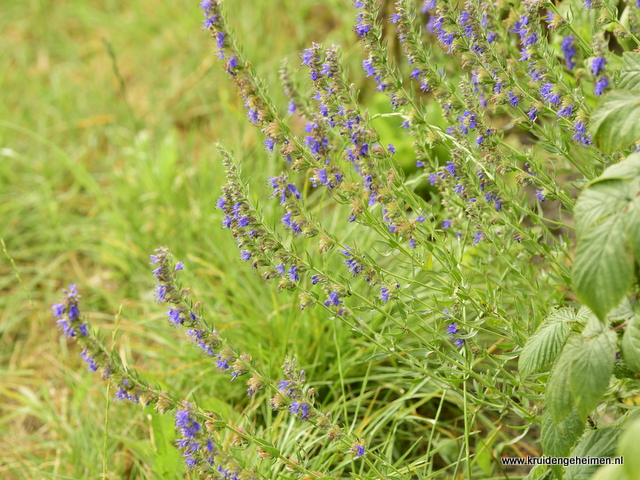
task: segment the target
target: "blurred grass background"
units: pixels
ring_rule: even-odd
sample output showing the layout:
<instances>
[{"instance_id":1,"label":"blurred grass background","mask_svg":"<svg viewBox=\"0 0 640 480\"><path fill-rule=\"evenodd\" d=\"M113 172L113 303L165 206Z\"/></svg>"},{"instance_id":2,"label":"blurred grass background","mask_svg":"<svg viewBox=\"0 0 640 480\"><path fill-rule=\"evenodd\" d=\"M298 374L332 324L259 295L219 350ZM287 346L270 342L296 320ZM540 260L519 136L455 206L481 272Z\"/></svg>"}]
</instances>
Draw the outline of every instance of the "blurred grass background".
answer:
<instances>
[{"instance_id":1,"label":"blurred grass background","mask_svg":"<svg viewBox=\"0 0 640 480\"><path fill-rule=\"evenodd\" d=\"M180 458L173 448L173 418L109 400L105 384L88 372L72 343L60 338L49 308L67 284L76 282L83 296L84 313L132 367L176 392L210 398L219 386L232 393L216 396L218 402L243 397L244 386L216 375L211 365L166 324L163 308L154 304L148 256L157 246L168 246L187 264L184 280L234 342L276 370L286 353L298 355L309 376L320 382L336 374L326 366L335 342L351 360L340 366L345 377L365 352L351 340L349 331L318 318L319 312L299 316L292 293L278 294L238 261L238 251L229 234L219 228L220 216L213 208L224 178L213 143L222 140L241 154L255 192L264 187L266 177L277 173L277 161L261 151L262 134L248 124L228 78L217 63L214 44L202 30L198 0L169 2L68 0L2 0L0 11L0 234L5 246L0 262L0 478L185 478ZM341 43L348 57L356 42L351 27L353 12L348 1L271 0L251 3L227 2L243 48L284 110L277 72L282 57L297 65L297 53L312 42ZM354 66L360 63L360 51L355 47Z\"/></svg>"}]
</instances>

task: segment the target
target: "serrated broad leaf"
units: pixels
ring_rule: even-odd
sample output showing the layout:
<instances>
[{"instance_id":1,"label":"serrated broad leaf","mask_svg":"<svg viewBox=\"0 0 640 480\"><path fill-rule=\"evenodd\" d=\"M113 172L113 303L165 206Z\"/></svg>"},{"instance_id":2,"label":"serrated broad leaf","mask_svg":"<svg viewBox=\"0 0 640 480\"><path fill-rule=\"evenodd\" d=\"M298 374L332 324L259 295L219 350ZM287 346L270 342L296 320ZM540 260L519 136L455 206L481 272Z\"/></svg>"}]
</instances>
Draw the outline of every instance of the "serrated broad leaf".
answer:
<instances>
[{"instance_id":1,"label":"serrated broad leaf","mask_svg":"<svg viewBox=\"0 0 640 480\"><path fill-rule=\"evenodd\" d=\"M574 357L580 354L583 345L585 341L580 335L574 335L569 337L552 371L548 382L546 396L546 402L550 413L554 422L557 426L571 413L574 407L574 403L570 389L567 387L569 383L569 368Z\"/></svg>"},{"instance_id":2,"label":"serrated broad leaf","mask_svg":"<svg viewBox=\"0 0 640 480\"><path fill-rule=\"evenodd\" d=\"M584 423L579 417L575 408L574 408L571 413L556 425L553 420L550 411L547 409L542 416L541 435L540 439L544 455L549 456L564 457L568 456L580 436L584 430Z\"/></svg>"},{"instance_id":3,"label":"serrated broad leaf","mask_svg":"<svg viewBox=\"0 0 640 480\"><path fill-rule=\"evenodd\" d=\"M617 89L634 90L640 90L640 53L625 52L622 56L622 68L621 68L619 81L617 85Z\"/></svg>"},{"instance_id":4,"label":"serrated broad leaf","mask_svg":"<svg viewBox=\"0 0 640 480\"><path fill-rule=\"evenodd\" d=\"M598 148L605 153L610 153L617 149L627 147L640 138L640 91L628 90L614 90L605 96L600 102L592 114L589 129Z\"/></svg>"},{"instance_id":5,"label":"serrated broad leaf","mask_svg":"<svg viewBox=\"0 0 640 480\"><path fill-rule=\"evenodd\" d=\"M591 308L601 320L624 298L635 277L633 257L640 262L640 154L632 154L622 161L609 167L597 178L590 182L579 198L574 211L575 215L578 246L573 268L573 287L580 300Z\"/></svg>"},{"instance_id":6,"label":"serrated broad leaf","mask_svg":"<svg viewBox=\"0 0 640 480\"><path fill-rule=\"evenodd\" d=\"M624 470L628 477L635 480L640 479L640 458L638 446L638 441L640 438L640 417L629 421L625 427L620 437L617 447L617 455L625 457Z\"/></svg>"},{"instance_id":7,"label":"serrated broad leaf","mask_svg":"<svg viewBox=\"0 0 640 480\"><path fill-rule=\"evenodd\" d=\"M575 313L570 308L564 308L553 313L544 321L540 325L534 334L529 338L524 347L519 359L519 369L522 375L526 376L552 362L557 356L562 348L570 332L571 326L571 322L575 320Z\"/></svg>"},{"instance_id":8,"label":"serrated broad leaf","mask_svg":"<svg viewBox=\"0 0 640 480\"><path fill-rule=\"evenodd\" d=\"M631 181L640 179L640 153L633 153L622 161L607 167L601 175L587 184L588 187L609 180L624 180Z\"/></svg>"},{"instance_id":9,"label":"serrated broad leaf","mask_svg":"<svg viewBox=\"0 0 640 480\"><path fill-rule=\"evenodd\" d=\"M573 357L570 364L569 386L581 420L585 420L602 399L610 381L615 360L616 344L616 333L608 330L583 342L580 354Z\"/></svg>"},{"instance_id":10,"label":"serrated broad leaf","mask_svg":"<svg viewBox=\"0 0 640 480\"><path fill-rule=\"evenodd\" d=\"M571 454L572 457L610 457L614 456L617 442L621 430L617 428L601 428L590 432L580 441ZM598 465L570 465L566 471L566 476L567 480L589 480L594 473L599 467Z\"/></svg>"},{"instance_id":11,"label":"serrated broad leaf","mask_svg":"<svg viewBox=\"0 0 640 480\"><path fill-rule=\"evenodd\" d=\"M590 308L600 319L604 319L607 313L619 304L622 299L627 293L634 280L634 264L630 246L626 235L624 217L617 213L602 220L581 236L573 267L573 289L580 300Z\"/></svg>"},{"instance_id":12,"label":"serrated broad leaf","mask_svg":"<svg viewBox=\"0 0 640 480\"><path fill-rule=\"evenodd\" d=\"M549 480L553 477L553 473L550 471L546 465L538 465L533 467L530 471L522 480Z\"/></svg>"},{"instance_id":13,"label":"serrated broad leaf","mask_svg":"<svg viewBox=\"0 0 640 480\"><path fill-rule=\"evenodd\" d=\"M636 191L635 196L626 209L625 218L627 236L630 242L631 248L636 259L636 262L640 264L640 197L636 195L640 192Z\"/></svg>"},{"instance_id":14,"label":"serrated broad leaf","mask_svg":"<svg viewBox=\"0 0 640 480\"><path fill-rule=\"evenodd\" d=\"M578 241L589 231L600 222L604 219L621 213L627 206L631 198L632 192L628 181L622 180L607 180L609 181L598 182L587 188L582 192L576 204L574 211L576 218L576 230Z\"/></svg>"},{"instance_id":15,"label":"serrated broad leaf","mask_svg":"<svg viewBox=\"0 0 640 480\"><path fill-rule=\"evenodd\" d=\"M637 373L640 373L640 316L636 315L628 322L622 341L622 357L627 367L631 370Z\"/></svg>"},{"instance_id":16,"label":"serrated broad leaf","mask_svg":"<svg viewBox=\"0 0 640 480\"><path fill-rule=\"evenodd\" d=\"M612 465L614 464L601 467L588 479L591 480L633 480L627 476L623 465Z\"/></svg>"}]
</instances>

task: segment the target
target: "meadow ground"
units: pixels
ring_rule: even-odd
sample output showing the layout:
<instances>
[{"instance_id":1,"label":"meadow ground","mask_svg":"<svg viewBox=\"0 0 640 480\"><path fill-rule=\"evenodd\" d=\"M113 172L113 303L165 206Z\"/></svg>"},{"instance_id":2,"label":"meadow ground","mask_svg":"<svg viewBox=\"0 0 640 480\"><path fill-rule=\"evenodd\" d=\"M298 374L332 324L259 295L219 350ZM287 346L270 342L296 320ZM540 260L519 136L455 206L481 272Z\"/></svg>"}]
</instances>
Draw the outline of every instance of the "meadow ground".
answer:
<instances>
[{"instance_id":1,"label":"meadow ground","mask_svg":"<svg viewBox=\"0 0 640 480\"><path fill-rule=\"evenodd\" d=\"M0 479L186 478L181 457L173 446L176 436L172 416L116 401L104 382L89 372L75 345L59 335L50 307L68 284L78 284L84 313L122 360L149 381L182 397L196 398L202 407L220 412L232 419L260 417L286 449L317 452L319 446L287 412L272 412L264 395L249 403L243 382L231 382L169 325L163 307L155 304L149 254L165 245L185 264L182 280L203 304L209 320L239 349L250 353L275 380L286 355L295 356L316 389L321 407L356 436L365 435L378 452L400 464L414 451L419 461L425 478L438 477L437 469L462 464L491 476L507 477L491 449L522 456L539 453L537 446L521 435L519 423L511 431L502 417L481 416L473 440L463 411L423 377L401 371L392 361L382 361L374 344L358 337L358 328L331 319L320 309L299 310L296 292L279 292L239 261L238 249L228 232L220 228L221 215L214 205L226 178L214 142L221 141L237 152L252 194L274 225L282 215L268 198L266 178L280 173L282 160L263 151L263 135L250 125L228 77L217 60L215 44L202 29L198 0L168 2L89 0L4 0L0 11L0 237ZM300 51L313 43L338 44L365 106L373 112L389 112L388 102L361 73L362 49L353 30L354 8L344 0L273 0L225 3L243 48L281 110L287 109L278 74L282 58L298 66ZM366 250L372 243L346 220L348 209L331 205L317 189L310 203L330 231ZM399 118L375 119L383 143L393 142L403 166L416 164L410 137L401 133ZM346 475L364 467L339 451L335 469ZM339 267L344 258L323 259L326 268ZM442 121L436 108L428 110L434 124ZM475 453L463 460L460 444ZM400 51L397 41L390 40L392 56ZM391 332L384 318L375 328Z\"/></svg>"},{"instance_id":2,"label":"meadow ground","mask_svg":"<svg viewBox=\"0 0 640 480\"><path fill-rule=\"evenodd\" d=\"M66 0L57 2L4 0L0 9L0 192L0 236L3 242L0 271L0 478L184 478L181 460L173 448L173 420L134 407L116 404L104 384L86 370L73 345L60 337L49 308L67 284L76 283L83 297L85 314L130 365L170 389L209 397L220 385L236 394L244 388L217 377L210 366L167 325L163 309L154 303L148 256L158 246L167 245L188 265L191 290L215 313L220 330L243 329L234 340L277 368L286 353L302 355L308 364L326 346L321 343L328 334L338 341L345 332L326 330L314 313L305 316L303 325L295 310L287 307L293 294L278 295L238 262L234 241L220 229L220 214L213 209L224 177L213 142L220 140L244 154L244 162L253 162L260 174L249 178L259 189L277 166L260 148L260 133L248 124L230 82L217 63L214 44L201 29L201 14L195 1L182 0L171 2ZM277 72L282 57L298 64L296 53L313 41L352 38L348 2L273 0L242 7L234 22L247 53L270 84L272 93L284 105ZM226 409L224 394L216 400ZM316 379L333 375L322 370Z\"/></svg>"}]
</instances>

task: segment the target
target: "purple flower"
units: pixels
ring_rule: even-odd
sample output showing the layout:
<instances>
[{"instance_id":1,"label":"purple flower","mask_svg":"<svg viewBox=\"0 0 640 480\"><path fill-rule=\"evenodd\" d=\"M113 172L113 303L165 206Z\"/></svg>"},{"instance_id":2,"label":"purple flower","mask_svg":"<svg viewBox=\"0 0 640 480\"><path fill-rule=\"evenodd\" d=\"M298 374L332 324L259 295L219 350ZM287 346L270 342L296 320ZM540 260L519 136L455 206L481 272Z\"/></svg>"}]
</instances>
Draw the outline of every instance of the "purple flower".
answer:
<instances>
[{"instance_id":1,"label":"purple flower","mask_svg":"<svg viewBox=\"0 0 640 480\"><path fill-rule=\"evenodd\" d=\"M70 304L68 308L68 313L69 319L72 323L73 322L78 319L79 319L80 314L79 309L77 305L72 303L73 304Z\"/></svg>"},{"instance_id":2,"label":"purple flower","mask_svg":"<svg viewBox=\"0 0 640 480\"><path fill-rule=\"evenodd\" d=\"M202 430L200 425L197 421L194 415L189 411L188 406L187 409L178 410L175 415L175 423L176 429L180 430L184 438L188 439L196 437L197 433Z\"/></svg>"},{"instance_id":3,"label":"purple flower","mask_svg":"<svg viewBox=\"0 0 640 480\"><path fill-rule=\"evenodd\" d=\"M389 301L389 291L387 287L382 287L381 289L381 293L380 297L382 301L387 302Z\"/></svg>"},{"instance_id":4,"label":"purple flower","mask_svg":"<svg viewBox=\"0 0 640 480\"><path fill-rule=\"evenodd\" d=\"M442 227L443 229L447 229L451 227L452 221L450 220L443 220L442 223Z\"/></svg>"},{"instance_id":5,"label":"purple flower","mask_svg":"<svg viewBox=\"0 0 640 480\"><path fill-rule=\"evenodd\" d=\"M465 11L460 12L459 21L460 23L463 27L464 35L470 39L473 35L473 30L472 25L468 22L470 22L470 16L469 12Z\"/></svg>"},{"instance_id":6,"label":"purple flower","mask_svg":"<svg viewBox=\"0 0 640 480\"><path fill-rule=\"evenodd\" d=\"M299 268L297 266L293 265L292 265L288 271L288 275L289 279L296 282L300 280L299 272Z\"/></svg>"},{"instance_id":7,"label":"purple flower","mask_svg":"<svg viewBox=\"0 0 640 480\"><path fill-rule=\"evenodd\" d=\"M421 9L422 13L425 14L429 11L435 9L436 5L436 0L425 0Z\"/></svg>"},{"instance_id":8,"label":"purple flower","mask_svg":"<svg viewBox=\"0 0 640 480\"><path fill-rule=\"evenodd\" d=\"M574 40L575 40L573 36L566 36L561 43L561 49L564 54L564 57L567 64L567 68L571 70L575 67L576 63L573 60L576 53L576 49L574 45Z\"/></svg>"},{"instance_id":9,"label":"purple flower","mask_svg":"<svg viewBox=\"0 0 640 480\"><path fill-rule=\"evenodd\" d=\"M540 93L542 98L553 106L557 106L560 102L560 97L558 93L553 93L553 85L550 83L543 83L541 87Z\"/></svg>"},{"instance_id":10,"label":"purple flower","mask_svg":"<svg viewBox=\"0 0 640 480\"><path fill-rule=\"evenodd\" d=\"M337 306L343 303L339 298L339 292L335 291L332 291L329 295L329 299L324 302L324 305L327 306L333 305Z\"/></svg>"},{"instance_id":11,"label":"purple flower","mask_svg":"<svg viewBox=\"0 0 640 480\"><path fill-rule=\"evenodd\" d=\"M184 269L184 265L183 262L179 261L180 262L177 262L175 267L175 271L179 271Z\"/></svg>"},{"instance_id":12,"label":"purple flower","mask_svg":"<svg viewBox=\"0 0 640 480\"><path fill-rule=\"evenodd\" d=\"M465 340L461 338L458 338L453 342L456 347L456 348L461 349L465 342Z\"/></svg>"},{"instance_id":13,"label":"purple flower","mask_svg":"<svg viewBox=\"0 0 640 480\"><path fill-rule=\"evenodd\" d=\"M301 60L302 58L302 64L300 65L311 67L311 61L314 59L315 55L312 49L304 49L300 55Z\"/></svg>"},{"instance_id":14,"label":"purple flower","mask_svg":"<svg viewBox=\"0 0 640 480\"><path fill-rule=\"evenodd\" d=\"M215 26L215 22L216 22L218 17L217 15L213 15L205 18L206 19L202 22L204 25L203 30L206 29L210 29Z\"/></svg>"},{"instance_id":15,"label":"purple flower","mask_svg":"<svg viewBox=\"0 0 640 480\"><path fill-rule=\"evenodd\" d=\"M535 107L531 107L531 108L527 113L527 115L530 121L534 122L537 118L538 111Z\"/></svg>"},{"instance_id":16,"label":"purple flower","mask_svg":"<svg viewBox=\"0 0 640 480\"><path fill-rule=\"evenodd\" d=\"M571 104L561 109L557 112L558 116L562 117L566 117L571 115L573 110L573 104Z\"/></svg>"},{"instance_id":17,"label":"purple flower","mask_svg":"<svg viewBox=\"0 0 640 480\"><path fill-rule=\"evenodd\" d=\"M454 177L456 176L456 166L454 162L450 161L449 160L446 164L445 168L450 175Z\"/></svg>"},{"instance_id":18,"label":"purple flower","mask_svg":"<svg viewBox=\"0 0 640 480\"><path fill-rule=\"evenodd\" d=\"M603 57L598 57L593 60L590 70L594 76L599 76L604 68L606 63L606 59Z\"/></svg>"},{"instance_id":19,"label":"purple flower","mask_svg":"<svg viewBox=\"0 0 640 480\"><path fill-rule=\"evenodd\" d=\"M176 327L182 325L184 322L183 318L181 318L181 315L182 309L179 308L177 309L170 307L168 309L167 316L171 324Z\"/></svg>"},{"instance_id":20,"label":"purple flower","mask_svg":"<svg viewBox=\"0 0 640 480\"><path fill-rule=\"evenodd\" d=\"M446 333L450 335L454 335L458 333L459 331L459 329L456 323L451 323L447 325L446 329Z\"/></svg>"},{"instance_id":21,"label":"purple flower","mask_svg":"<svg viewBox=\"0 0 640 480\"><path fill-rule=\"evenodd\" d=\"M388 146L388 148L391 154L395 154L396 152L395 148L394 148L393 144L389 143Z\"/></svg>"},{"instance_id":22,"label":"purple flower","mask_svg":"<svg viewBox=\"0 0 640 480\"><path fill-rule=\"evenodd\" d=\"M540 202L544 202L546 198L544 194L543 190L540 190L536 189L535 194L536 198L538 198Z\"/></svg>"},{"instance_id":23,"label":"purple flower","mask_svg":"<svg viewBox=\"0 0 640 480\"><path fill-rule=\"evenodd\" d=\"M55 317L57 318L61 318L64 314L65 313L65 309L64 305L57 303L55 303L51 308Z\"/></svg>"},{"instance_id":24,"label":"purple flower","mask_svg":"<svg viewBox=\"0 0 640 480\"><path fill-rule=\"evenodd\" d=\"M514 108L518 106L519 105L519 101L518 97L515 93L511 92L508 92L509 101L510 103Z\"/></svg>"},{"instance_id":25,"label":"purple flower","mask_svg":"<svg viewBox=\"0 0 640 480\"><path fill-rule=\"evenodd\" d=\"M578 121L574 126L574 130L575 134L573 135L573 139L582 144L585 148L593 144L591 136L588 132L585 125L582 121Z\"/></svg>"},{"instance_id":26,"label":"purple flower","mask_svg":"<svg viewBox=\"0 0 640 480\"><path fill-rule=\"evenodd\" d=\"M603 92L606 87L609 86L609 82L607 76L603 76L598 79L598 80L595 85L594 93L597 97L598 96L602 95Z\"/></svg>"},{"instance_id":27,"label":"purple flower","mask_svg":"<svg viewBox=\"0 0 640 480\"><path fill-rule=\"evenodd\" d=\"M57 321L58 328L62 331L63 337L70 338L75 337L75 333L74 329L66 319L62 318Z\"/></svg>"},{"instance_id":28,"label":"purple flower","mask_svg":"<svg viewBox=\"0 0 640 480\"><path fill-rule=\"evenodd\" d=\"M120 386L118 391L114 394L116 398L121 400L125 400L125 399L130 401L133 403L137 403L139 402L139 398L137 392L132 395L122 386ZM122 381L126 386L128 383L126 379Z\"/></svg>"},{"instance_id":29,"label":"purple flower","mask_svg":"<svg viewBox=\"0 0 640 480\"><path fill-rule=\"evenodd\" d=\"M225 37L226 37L224 32L218 31L216 35L216 42L218 49L219 47L219 52L218 54L220 59L224 59L224 52L223 52L225 41Z\"/></svg>"},{"instance_id":30,"label":"purple flower","mask_svg":"<svg viewBox=\"0 0 640 480\"><path fill-rule=\"evenodd\" d=\"M93 357L88 354L87 349L85 349L81 352L81 356L84 361L88 363L89 367L88 371L90 372L94 372L98 370L98 366L95 361Z\"/></svg>"},{"instance_id":31,"label":"purple flower","mask_svg":"<svg viewBox=\"0 0 640 480\"><path fill-rule=\"evenodd\" d=\"M244 250L241 250L241 260L246 261L250 260L251 256L251 255L248 251Z\"/></svg>"},{"instance_id":32,"label":"purple flower","mask_svg":"<svg viewBox=\"0 0 640 480\"><path fill-rule=\"evenodd\" d=\"M372 59L362 60L362 64L363 70L364 70L367 77L375 77L377 74L376 70L373 66L373 61Z\"/></svg>"},{"instance_id":33,"label":"purple flower","mask_svg":"<svg viewBox=\"0 0 640 480\"><path fill-rule=\"evenodd\" d=\"M472 244L477 244L482 240L484 236L483 232L476 232L474 235L474 242L473 240Z\"/></svg>"},{"instance_id":34,"label":"purple flower","mask_svg":"<svg viewBox=\"0 0 640 480\"><path fill-rule=\"evenodd\" d=\"M247 114L248 117L252 123L258 123L259 121L259 116L257 110L253 109L248 109Z\"/></svg>"},{"instance_id":35,"label":"purple flower","mask_svg":"<svg viewBox=\"0 0 640 480\"><path fill-rule=\"evenodd\" d=\"M162 303L166 301L166 296L169 290L169 287L165 285L161 284L157 284L156 287L155 291L156 295L156 300L158 303Z\"/></svg>"},{"instance_id":36,"label":"purple flower","mask_svg":"<svg viewBox=\"0 0 640 480\"><path fill-rule=\"evenodd\" d=\"M365 447L361 445L357 445L355 448L355 456L357 457L361 457L365 455L366 451L365 452Z\"/></svg>"},{"instance_id":37,"label":"purple flower","mask_svg":"<svg viewBox=\"0 0 640 480\"><path fill-rule=\"evenodd\" d=\"M219 369L223 372L230 369L231 367L229 364L228 360L223 358L222 357L220 353L218 353L217 355L216 353L217 360L213 361Z\"/></svg>"},{"instance_id":38,"label":"purple flower","mask_svg":"<svg viewBox=\"0 0 640 480\"><path fill-rule=\"evenodd\" d=\"M293 401L289 408L290 412L297 415L300 420L304 421L309 420L310 416L309 408L309 404L303 402Z\"/></svg>"},{"instance_id":39,"label":"purple flower","mask_svg":"<svg viewBox=\"0 0 640 480\"><path fill-rule=\"evenodd\" d=\"M365 38L371 29L371 25L367 24L364 20L364 16L361 12L357 15L357 19L358 23L355 25L354 29L357 34L362 38Z\"/></svg>"}]
</instances>

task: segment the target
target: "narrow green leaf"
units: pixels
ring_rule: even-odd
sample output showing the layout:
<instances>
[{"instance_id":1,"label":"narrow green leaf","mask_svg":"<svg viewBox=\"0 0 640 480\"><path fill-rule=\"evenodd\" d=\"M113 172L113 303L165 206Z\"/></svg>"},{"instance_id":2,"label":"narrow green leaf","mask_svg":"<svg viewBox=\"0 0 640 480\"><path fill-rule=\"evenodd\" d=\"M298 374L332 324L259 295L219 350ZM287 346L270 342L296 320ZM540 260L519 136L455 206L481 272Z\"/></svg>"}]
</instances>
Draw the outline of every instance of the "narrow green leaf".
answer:
<instances>
[{"instance_id":1,"label":"narrow green leaf","mask_svg":"<svg viewBox=\"0 0 640 480\"><path fill-rule=\"evenodd\" d=\"M540 325L534 334L529 338L524 347L519 359L519 369L521 373L525 377L531 373L539 370L546 365L552 362L556 358L565 342L570 332L571 326L571 322L575 320L575 313L570 308L564 308L553 313L544 321Z\"/></svg>"},{"instance_id":2,"label":"narrow green leaf","mask_svg":"<svg viewBox=\"0 0 640 480\"><path fill-rule=\"evenodd\" d=\"M629 421L625 427L619 441L617 448L617 455L625 457L624 469L629 478L638 480L640 477L640 458L638 446L638 441L640 438L640 417Z\"/></svg>"},{"instance_id":3,"label":"narrow green leaf","mask_svg":"<svg viewBox=\"0 0 640 480\"><path fill-rule=\"evenodd\" d=\"M589 128L599 149L605 153L610 153L614 150L628 146L640 138L640 95L640 91L626 90L614 90L605 96L593 112Z\"/></svg>"},{"instance_id":4,"label":"narrow green leaf","mask_svg":"<svg viewBox=\"0 0 640 480\"><path fill-rule=\"evenodd\" d=\"M542 416L541 435L540 439L544 455L549 456L564 457L568 456L579 437L581 436L584 430L584 423L579 417L575 408L574 408L569 415L556 425L553 420L550 411L547 409Z\"/></svg>"},{"instance_id":5,"label":"narrow green leaf","mask_svg":"<svg viewBox=\"0 0 640 480\"><path fill-rule=\"evenodd\" d=\"M640 373L640 316L636 315L628 322L622 341L622 356L625 363L628 368L636 373Z\"/></svg>"},{"instance_id":6,"label":"narrow green leaf","mask_svg":"<svg viewBox=\"0 0 640 480\"><path fill-rule=\"evenodd\" d=\"M622 299L627 293L633 282L634 276L634 264L630 246L625 233L624 217L620 215L613 215L606 218L581 236L573 267L573 288L579 299L593 310L600 319L604 319L607 313L619 304Z\"/></svg>"},{"instance_id":7,"label":"narrow green leaf","mask_svg":"<svg viewBox=\"0 0 640 480\"><path fill-rule=\"evenodd\" d=\"M609 330L583 342L580 354L573 357L570 364L569 385L572 396L577 407L578 413L581 419L585 420L601 400L609 384L615 360L616 344L616 337L615 332Z\"/></svg>"},{"instance_id":8,"label":"narrow green leaf","mask_svg":"<svg viewBox=\"0 0 640 480\"><path fill-rule=\"evenodd\" d=\"M633 90L640 90L640 53L624 52L622 58L622 66L619 80L617 86L618 89Z\"/></svg>"},{"instance_id":9,"label":"narrow green leaf","mask_svg":"<svg viewBox=\"0 0 640 480\"><path fill-rule=\"evenodd\" d=\"M620 429L611 427L593 430L586 435L579 443L573 451L571 457L611 457L615 455L616 444L620 433ZM598 465L570 465L566 471L566 476L567 480L589 480L594 473L599 467Z\"/></svg>"},{"instance_id":10,"label":"narrow green leaf","mask_svg":"<svg viewBox=\"0 0 640 480\"><path fill-rule=\"evenodd\" d=\"M557 426L573 411L574 404L571 392L567 386L569 383L569 368L574 357L580 354L585 341L580 335L574 335L569 337L552 371L547 385L546 402L550 413L554 422Z\"/></svg>"}]
</instances>

